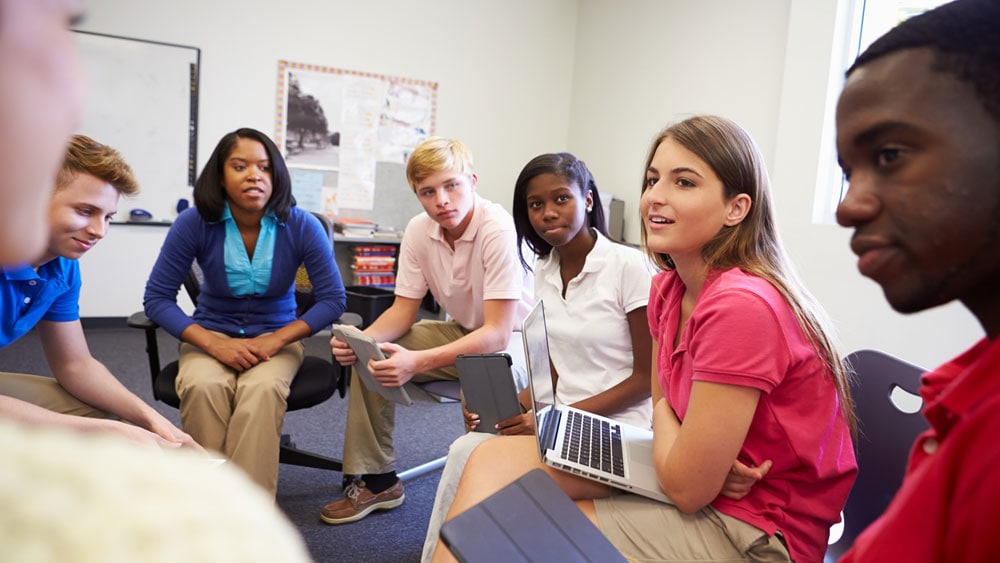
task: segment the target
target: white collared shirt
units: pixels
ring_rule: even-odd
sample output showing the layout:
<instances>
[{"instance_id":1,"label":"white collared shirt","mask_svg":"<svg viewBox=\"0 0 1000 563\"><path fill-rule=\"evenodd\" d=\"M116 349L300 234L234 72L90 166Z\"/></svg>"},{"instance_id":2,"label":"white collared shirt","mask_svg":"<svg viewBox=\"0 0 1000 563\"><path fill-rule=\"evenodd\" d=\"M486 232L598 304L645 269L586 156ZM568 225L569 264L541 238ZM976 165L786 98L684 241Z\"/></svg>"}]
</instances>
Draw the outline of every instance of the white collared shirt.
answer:
<instances>
[{"instance_id":1,"label":"white collared shirt","mask_svg":"<svg viewBox=\"0 0 1000 563\"><path fill-rule=\"evenodd\" d=\"M535 267L535 298L544 301L551 360L559 375L556 392L559 404L572 404L607 390L631 376L633 363L632 343L627 313L648 304L652 266L639 250L613 242L598 233L596 244L587 256L583 269L568 285L565 299L562 295L562 282L558 249L553 249L549 256L538 260ZM613 414L611 418L646 428L650 426L651 404L649 399Z\"/></svg>"}]
</instances>

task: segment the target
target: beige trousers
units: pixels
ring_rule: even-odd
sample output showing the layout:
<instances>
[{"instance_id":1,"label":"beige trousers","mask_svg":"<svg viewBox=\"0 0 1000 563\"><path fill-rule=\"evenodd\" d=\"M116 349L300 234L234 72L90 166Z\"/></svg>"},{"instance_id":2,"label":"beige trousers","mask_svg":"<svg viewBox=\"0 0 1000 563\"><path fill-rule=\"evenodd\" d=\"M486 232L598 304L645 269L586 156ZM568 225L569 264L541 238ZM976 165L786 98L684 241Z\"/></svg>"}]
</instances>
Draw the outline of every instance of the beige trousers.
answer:
<instances>
[{"instance_id":1,"label":"beige trousers","mask_svg":"<svg viewBox=\"0 0 1000 563\"><path fill-rule=\"evenodd\" d=\"M4 372L0 372L0 395L9 396L61 414L98 418L113 418L110 414L81 401L64 389L54 377L43 376Z\"/></svg>"},{"instance_id":2,"label":"beige trousers","mask_svg":"<svg viewBox=\"0 0 1000 563\"><path fill-rule=\"evenodd\" d=\"M179 351L179 371L176 381L176 389L181 401L180 412L183 429L205 448L220 452L243 470L259 485L274 495L277 485L280 438L290 385L304 359L304 346L300 341L285 347L270 359L242 372L237 372L197 347L183 342Z\"/></svg>"},{"instance_id":3,"label":"beige trousers","mask_svg":"<svg viewBox=\"0 0 1000 563\"><path fill-rule=\"evenodd\" d=\"M343 459L344 473L357 475L387 473L396 469L392 436L395 422L395 403L387 400L377 393L367 389L355 372L351 380ZM454 321L421 320L395 342L408 350L424 350L444 345L459 339L470 332ZM412 381L449 380L458 380L457 371L453 364L414 376Z\"/></svg>"},{"instance_id":4,"label":"beige trousers","mask_svg":"<svg viewBox=\"0 0 1000 563\"><path fill-rule=\"evenodd\" d=\"M599 529L630 562L753 562L782 563L790 561L787 549L780 537L770 536L752 525L717 511L709 506L693 514L685 514L673 506L632 494L613 491L612 496L594 500Z\"/></svg>"}]
</instances>

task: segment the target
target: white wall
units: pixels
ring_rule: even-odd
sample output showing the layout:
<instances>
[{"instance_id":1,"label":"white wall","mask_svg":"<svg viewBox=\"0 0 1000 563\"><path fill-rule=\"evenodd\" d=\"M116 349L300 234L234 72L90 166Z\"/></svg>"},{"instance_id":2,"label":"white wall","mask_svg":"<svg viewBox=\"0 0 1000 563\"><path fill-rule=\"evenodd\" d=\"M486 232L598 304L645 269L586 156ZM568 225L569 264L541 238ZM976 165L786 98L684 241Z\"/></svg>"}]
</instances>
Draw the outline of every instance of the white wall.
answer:
<instances>
[{"instance_id":1,"label":"white wall","mask_svg":"<svg viewBox=\"0 0 1000 563\"><path fill-rule=\"evenodd\" d=\"M823 129L832 46L840 0L699 0L436 0L419 3L396 0L376 2L300 0L281 3L179 0L88 0L82 29L199 46L203 54L199 150L200 166L221 134L243 125L274 131L276 61L282 59L439 81L438 133L464 139L476 154L482 194L509 207L512 184L523 163L540 152L572 150L592 167L601 190L625 200L627 238L638 241L638 190L648 142L665 123L696 113L717 113L737 120L755 136L770 168L782 234L806 282L836 320L846 350L876 347L930 368L971 345L983 333L971 316L957 304L904 318L886 305L878 286L857 274L847 229L811 223L821 138L834 133ZM139 307L142 285L160 244L151 227L119 226L84 259L83 316L125 316Z\"/></svg>"},{"instance_id":2,"label":"white wall","mask_svg":"<svg viewBox=\"0 0 1000 563\"><path fill-rule=\"evenodd\" d=\"M828 100L826 85L838 7L838 0L791 0L790 22L777 133L776 156L772 176L776 189L777 211L782 223L784 237L805 281L837 322L845 349L874 348L883 350L925 367L934 367L968 348L984 334L981 328L968 311L956 303L914 315L905 316L895 312L887 305L879 285L857 273L856 257L849 249L850 230L831 225L815 225L811 223L821 139L836 134L833 130L822 130L825 113L833 110L835 100ZM852 60L839 66L845 70Z\"/></svg>"},{"instance_id":3,"label":"white wall","mask_svg":"<svg viewBox=\"0 0 1000 563\"><path fill-rule=\"evenodd\" d=\"M617 195L626 202L626 239L639 242L638 199L650 140L668 123L699 113L714 113L734 119L752 133L769 163L773 161L774 146L787 30L788 0L757 0L737 3L730 0L703 0L696 2L680 0L581 0L569 146L591 167L600 189Z\"/></svg>"},{"instance_id":4,"label":"white wall","mask_svg":"<svg viewBox=\"0 0 1000 563\"><path fill-rule=\"evenodd\" d=\"M510 208L512 185L523 163L536 154L566 146L577 9L575 0L436 0L432 2L331 0L291 0L277 3L257 0L85 0L83 30L194 46L202 49L198 159L200 169L222 134L246 125L274 135L275 125L277 61L281 59L439 82L437 134L462 139L474 152L481 194ZM142 289L166 231L163 227L114 225L108 237L81 261L85 283L81 297L82 316L125 316L141 308ZM401 198L414 197L408 190Z\"/></svg>"},{"instance_id":5,"label":"white wall","mask_svg":"<svg viewBox=\"0 0 1000 563\"><path fill-rule=\"evenodd\" d=\"M769 166L781 233L806 283L836 321L845 352L861 348L879 348L929 368L968 348L983 332L965 308L955 304L907 317L889 309L877 285L856 273L856 259L848 247L850 232L834 225L813 225L811 218L822 139L834 131L823 131L824 116L832 109L827 89L839 0L755 0L750 2L662 0L580 0L569 148L590 164L601 189L626 201L627 239L639 241L638 199L642 169L650 140L667 123L697 113L717 113L737 120L754 135Z\"/></svg>"}]
</instances>

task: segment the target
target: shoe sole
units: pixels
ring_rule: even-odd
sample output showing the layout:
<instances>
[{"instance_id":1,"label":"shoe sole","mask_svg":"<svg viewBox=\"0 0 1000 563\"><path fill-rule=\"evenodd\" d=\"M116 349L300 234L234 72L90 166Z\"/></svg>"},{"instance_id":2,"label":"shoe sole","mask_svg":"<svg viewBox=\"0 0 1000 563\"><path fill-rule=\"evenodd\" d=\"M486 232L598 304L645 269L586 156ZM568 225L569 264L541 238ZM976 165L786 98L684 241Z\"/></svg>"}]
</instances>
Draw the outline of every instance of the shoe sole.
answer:
<instances>
[{"instance_id":1,"label":"shoe sole","mask_svg":"<svg viewBox=\"0 0 1000 563\"><path fill-rule=\"evenodd\" d=\"M320 514L321 518L325 523L334 525L354 522L364 518L373 511L383 511L392 509L401 505L405 499L405 493L399 497L400 498L370 505L368 507L352 516L341 518L333 518Z\"/></svg>"}]
</instances>

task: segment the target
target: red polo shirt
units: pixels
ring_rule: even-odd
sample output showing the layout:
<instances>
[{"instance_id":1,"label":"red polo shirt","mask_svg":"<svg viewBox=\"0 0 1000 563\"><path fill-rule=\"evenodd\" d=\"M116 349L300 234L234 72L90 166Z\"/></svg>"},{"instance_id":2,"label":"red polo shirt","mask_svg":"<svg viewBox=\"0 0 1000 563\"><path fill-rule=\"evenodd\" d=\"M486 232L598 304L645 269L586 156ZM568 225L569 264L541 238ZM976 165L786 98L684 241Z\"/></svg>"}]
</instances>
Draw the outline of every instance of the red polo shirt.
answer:
<instances>
[{"instance_id":1,"label":"red polo shirt","mask_svg":"<svg viewBox=\"0 0 1000 563\"><path fill-rule=\"evenodd\" d=\"M1000 561L1000 338L995 343L985 339L954 360L923 376L921 393L927 406L923 411L932 428L919 436L913 447L904 481L885 513L862 533L840 561L844 562L893 561L919 562L926 561Z\"/></svg>"}]
</instances>

